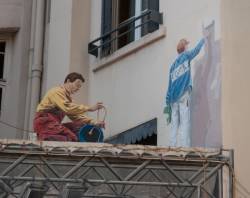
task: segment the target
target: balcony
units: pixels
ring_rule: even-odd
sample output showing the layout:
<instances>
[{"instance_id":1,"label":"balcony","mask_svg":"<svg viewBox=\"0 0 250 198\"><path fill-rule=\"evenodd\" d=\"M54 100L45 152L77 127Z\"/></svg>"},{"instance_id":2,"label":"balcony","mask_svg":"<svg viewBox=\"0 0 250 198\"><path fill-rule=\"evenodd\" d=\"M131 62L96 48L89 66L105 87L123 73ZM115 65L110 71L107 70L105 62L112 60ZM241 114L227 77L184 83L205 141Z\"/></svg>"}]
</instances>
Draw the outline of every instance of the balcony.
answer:
<instances>
[{"instance_id":1,"label":"balcony","mask_svg":"<svg viewBox=\"0 0 250 198\"><path fill-rule=\"evenodd\" d=\"M141 30L141 35L142 37L149 33L151 33L155 31L159 28L159 25L163 23L163 14L153 10L144 10L139 16L135 16L130 18L119 24L117 28L113 29L113 30L102 35L98 38L92 41L88 44L88 53L95 56L96 57L100 57L100 58L108 56L113 53L117 50L121 48L122 47L117 45L117 41L118 41L124 37L129 35L134 34L135 31L139 29ZM134 38L129 40L124 43L124 40L122 46L124 46L136 40Z\"/></svg>"}]
</instances>

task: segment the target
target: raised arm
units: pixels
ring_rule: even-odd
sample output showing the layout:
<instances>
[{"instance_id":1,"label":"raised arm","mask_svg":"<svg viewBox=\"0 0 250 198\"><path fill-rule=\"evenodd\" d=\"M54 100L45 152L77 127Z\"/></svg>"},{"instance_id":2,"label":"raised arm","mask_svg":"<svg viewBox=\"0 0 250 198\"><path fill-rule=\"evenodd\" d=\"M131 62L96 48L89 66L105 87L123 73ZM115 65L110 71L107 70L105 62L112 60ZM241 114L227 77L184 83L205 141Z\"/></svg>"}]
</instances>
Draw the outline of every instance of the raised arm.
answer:
<instances>
[{"instance_id":1,"label":"raised arm","mask_svg":"<svg viewBox=\"0 0 250 198\"><path fill-rule=\"evenodd\" d=\"M203 39L201 39L197 45L196 46L196 47L188 51L187 52L187 53L189 57L189 59L190 61L198 55L205 42L205 41L204 37Z\"/></svg>"}]
</instances>

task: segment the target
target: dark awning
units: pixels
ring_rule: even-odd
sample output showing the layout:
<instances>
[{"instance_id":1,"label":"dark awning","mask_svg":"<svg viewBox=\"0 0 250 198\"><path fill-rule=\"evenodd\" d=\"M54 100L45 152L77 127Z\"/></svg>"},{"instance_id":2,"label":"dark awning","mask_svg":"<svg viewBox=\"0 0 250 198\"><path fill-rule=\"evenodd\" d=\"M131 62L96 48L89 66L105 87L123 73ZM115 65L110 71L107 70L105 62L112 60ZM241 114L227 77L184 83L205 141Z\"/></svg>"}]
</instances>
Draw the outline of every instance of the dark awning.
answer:
<instances>
[{"instance_id":1,"label":"dark awning","mask_svg":"<svg viewBox=\"0 0 250 198\"><path fill-rule=\"evenodd\" d=\"M155 118L151 120L132 128L121 133L117 135L111 137L105 140L106 143L115 144L133 144L136 142L151 136L154 134L157 134L157 118Z\"/></svg>"}]
</instances>

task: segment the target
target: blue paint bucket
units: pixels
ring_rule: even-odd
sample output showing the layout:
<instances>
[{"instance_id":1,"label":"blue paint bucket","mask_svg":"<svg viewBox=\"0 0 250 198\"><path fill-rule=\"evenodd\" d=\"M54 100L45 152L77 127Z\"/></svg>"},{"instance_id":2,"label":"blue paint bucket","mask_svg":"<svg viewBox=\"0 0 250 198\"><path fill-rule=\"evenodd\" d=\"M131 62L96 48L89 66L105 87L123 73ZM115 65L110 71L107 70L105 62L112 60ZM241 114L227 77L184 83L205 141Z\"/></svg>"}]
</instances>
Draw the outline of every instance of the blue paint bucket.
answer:
<instances>
[{"instance_id":1,"label":"blue paint bucket","mask_svg":"<svg viewBox=\"0 0 250 198\"><path fill-rule=\"evenodd\" d=\"M78 136L79 142L103 142L104 138L103 132L102 129L96 126L87 124L88 125L83 126L80 130Z\"/></svg>"}]
</instances>

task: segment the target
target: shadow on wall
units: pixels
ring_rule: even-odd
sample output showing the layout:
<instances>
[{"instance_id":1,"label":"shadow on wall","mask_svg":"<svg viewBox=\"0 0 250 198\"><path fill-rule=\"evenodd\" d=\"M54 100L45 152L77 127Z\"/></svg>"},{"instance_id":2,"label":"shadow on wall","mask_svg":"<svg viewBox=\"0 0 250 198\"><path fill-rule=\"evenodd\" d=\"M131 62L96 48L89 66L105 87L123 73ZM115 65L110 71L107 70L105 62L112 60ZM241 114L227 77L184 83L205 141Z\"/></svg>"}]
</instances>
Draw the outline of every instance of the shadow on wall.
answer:
<instances>
[{"instance_id":1,"label":"shadow on wall","mask_svg":"<svg viewBox=\"0 0 250 198\"><path fill-rule=\"evenodd\" d=\"M220 48L220 41L215 39L215 23L213 22L205 29L210 32L207 43L205 46L205 53L203 57L193 65L194 70L193 83L192 101L191 108L191 120L192 142L192 146L205 147L222 147L221 120L221 85Z\"/></svg>"}]
</instances>

